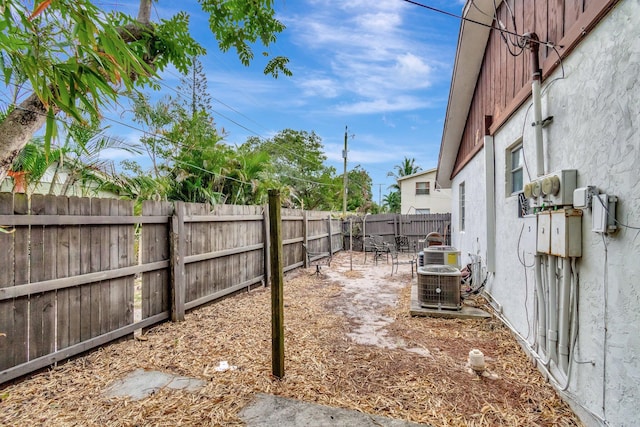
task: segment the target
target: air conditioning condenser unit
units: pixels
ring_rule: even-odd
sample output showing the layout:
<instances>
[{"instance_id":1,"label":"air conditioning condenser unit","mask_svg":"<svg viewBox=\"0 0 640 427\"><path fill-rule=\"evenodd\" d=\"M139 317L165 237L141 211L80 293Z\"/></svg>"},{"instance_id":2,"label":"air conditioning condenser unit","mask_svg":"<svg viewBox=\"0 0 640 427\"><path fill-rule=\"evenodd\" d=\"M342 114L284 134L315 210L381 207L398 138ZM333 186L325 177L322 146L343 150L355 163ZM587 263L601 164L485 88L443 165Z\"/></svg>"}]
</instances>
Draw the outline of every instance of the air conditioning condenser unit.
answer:
<instances>
[{"instance_id":1,"label":"air conditioning condenser unit","mask_svg":"<svg viewBox=\"0 0 640 427\"><path fill-rule=\"evenodd\" d=\"M460 293L461 281L461 272L455 267L448 265L427 265L418 269L417 280L418 301L421 306L427 308L448 309L459 310L461 307L461 297Z\"/></svg>"},{"instance_id":2,"label":"air conditioning condenser unit","mask_svg":"<svg viewBox=\"0 0 640 427\"><path fill-rule=\"evenodd\" d=\"M460 251L451 246L431 246L424 249L424 266L433 265L448 265L456 268L460 268Z\"/></svg>"}]
</instances>

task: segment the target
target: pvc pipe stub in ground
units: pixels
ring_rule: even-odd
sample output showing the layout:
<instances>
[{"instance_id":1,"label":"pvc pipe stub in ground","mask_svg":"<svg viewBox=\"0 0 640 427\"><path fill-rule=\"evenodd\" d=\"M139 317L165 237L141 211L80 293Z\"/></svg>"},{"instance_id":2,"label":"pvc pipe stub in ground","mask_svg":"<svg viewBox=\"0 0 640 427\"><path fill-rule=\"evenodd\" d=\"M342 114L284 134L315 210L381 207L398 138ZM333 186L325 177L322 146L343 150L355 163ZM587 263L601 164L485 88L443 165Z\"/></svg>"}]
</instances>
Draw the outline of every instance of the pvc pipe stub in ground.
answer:
<instances>
[{"instance_id":1,"label":"pvc pipe stub in ground","mask_svg":"<svg viewBox=\"0 0 640 427\"><path fill-rule=\"evenodd\" d=\"M472 349L469 353L469 364L472 370L476 372L482 372L486 369L485 364L484 355L480 350L476 349Z\"/></svg>"}]
</instances>

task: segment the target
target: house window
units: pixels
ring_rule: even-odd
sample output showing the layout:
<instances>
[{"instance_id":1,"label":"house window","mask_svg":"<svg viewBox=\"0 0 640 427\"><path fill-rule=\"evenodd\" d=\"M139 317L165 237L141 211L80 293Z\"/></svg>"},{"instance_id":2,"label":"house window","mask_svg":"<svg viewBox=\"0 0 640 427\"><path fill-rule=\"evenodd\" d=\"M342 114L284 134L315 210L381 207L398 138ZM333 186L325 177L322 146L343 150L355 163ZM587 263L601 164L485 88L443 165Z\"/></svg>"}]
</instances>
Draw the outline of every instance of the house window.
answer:
<instances>
[{"instance_id":1,"label":"house window","mask_svg":"<svg viewBox=\"0 0 640 427\"><path fill-rule=\"evenodd\" d=\"M508 189L507 194L510 195L516 194L522 192L523 188L523 166L524 162L522 145L520 143L509 150L509 160L510 162L508 168Z\"/></svg>"},{"instance_id":2,"label":"house window","mask_svg":"<svg viewBox=\"0 0 640 427\"><path fill-rule=\"evenodd\" d=\"M430 193L430 183L428 182L416 182L416 195L429 195Z\"/></svg>"},{"instance_id":3,"label":"house window","mask_svg":"<svg viewBox=\"0 0 640 427\"><path fill-rule=\"evenodd\" d=\"M465 182L462 182L459 186L459 212L460 218L459 216L460 231L465 231Z\"/></svg>"},{"instance_id":4,"label":"house window","mask_svg":"<svg viewBox=\"0 0 640 427\"><path fill-rule=\"evenodd\" d=\"M417 214L430 214L430 209L428 208L424 208L422 209L416 209L415 212Z\"/></svg>"}]
</instances>

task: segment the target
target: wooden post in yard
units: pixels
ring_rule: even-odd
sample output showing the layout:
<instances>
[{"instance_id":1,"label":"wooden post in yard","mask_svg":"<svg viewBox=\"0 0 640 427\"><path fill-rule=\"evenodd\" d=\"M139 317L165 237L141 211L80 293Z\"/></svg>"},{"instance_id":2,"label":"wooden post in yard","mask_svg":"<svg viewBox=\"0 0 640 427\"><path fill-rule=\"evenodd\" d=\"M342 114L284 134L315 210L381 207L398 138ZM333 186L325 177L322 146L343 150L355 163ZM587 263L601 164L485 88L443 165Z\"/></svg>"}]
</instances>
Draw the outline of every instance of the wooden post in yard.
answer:
<instances>
[{"instance_id":1,"label":"wooden post in yard","mask_svg":"<svg viewBox=\"0 0 640 427\"><path fill-rule=\"evenodd\" d=\"M272 374L278 378L283 378L284 374L284 324L283 313L284 309L283 298L283 263L281 207L280 190L272 189L268 191L269 200L270 237L271 275L272 275L271 286L272 324Z\"/></svg>"},{"instance_id":2,"label":"wooden post in yard","mask_svg":"<svg viewBox=\"0 0 640 427\"><path fill-rule=\"evenodd\" d=\"M185 320L185 294L186 290L185 283L185 269L184 258L186 254L185 249L184 208L184 202L176 202L174 214L171 219L170 244L170 257L171 287L171 319L175 322Z\"/></svg>"},{"instance_id":3,"label":"wooden post in yard","mask_svg":"<svg viewBox=\"0 0 640 427\"><path fill-rule=\"evenodd\" d=\"M329 246L329 253L331 257L333 255L332 240L332 223L331 214L329 214L328 217L328 230L329 238L328 236Z\"/></svg>"}]
</instances>

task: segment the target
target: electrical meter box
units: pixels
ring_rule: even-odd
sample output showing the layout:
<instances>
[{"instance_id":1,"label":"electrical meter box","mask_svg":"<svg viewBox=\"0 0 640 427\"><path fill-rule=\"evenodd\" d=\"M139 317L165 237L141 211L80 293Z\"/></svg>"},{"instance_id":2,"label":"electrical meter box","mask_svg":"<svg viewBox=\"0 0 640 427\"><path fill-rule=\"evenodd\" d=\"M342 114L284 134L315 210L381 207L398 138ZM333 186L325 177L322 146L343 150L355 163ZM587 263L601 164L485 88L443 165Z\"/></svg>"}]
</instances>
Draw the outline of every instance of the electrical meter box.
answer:
<instances>
[{"instance_id":1,"label":"electrical meter box","mask_svg":"<svg viewBox=\"0 0 640 427\"><path fill-rule=\"evenodd\" d=\"M551 244L551 217L549 211L544 211L537 214L537 241L536 248L538 253L546 254L550 254Z\"/></svg>"},{"instance_id":2,"label":"electrical meter box","mask_svg":"<svg viewBox=\"0 0 640 427\"><path fill-rule=\"evenodd\" d=\"M550 215L551 220L550 227L550 254L564 258L569 257L580 257L582 254L582 240L581 236L582 232L582 210L570 209L561 209L563 210L552 211Z\"/></svg>"},{"instance_id":3,"label":"electrical meter box","mask_svg":"<svg viewBox=\"0 0 640 427\"><path fill-rule=\"evenodd\" d=\"M525 256L536 255L537 224L537 215L527 215L523 217L524 222L519 247L519 254L522 254L524 251Z\"/></svg>"}]
</instances>

